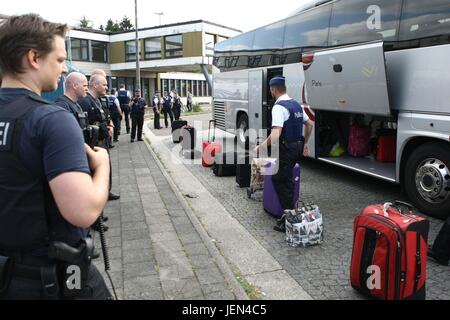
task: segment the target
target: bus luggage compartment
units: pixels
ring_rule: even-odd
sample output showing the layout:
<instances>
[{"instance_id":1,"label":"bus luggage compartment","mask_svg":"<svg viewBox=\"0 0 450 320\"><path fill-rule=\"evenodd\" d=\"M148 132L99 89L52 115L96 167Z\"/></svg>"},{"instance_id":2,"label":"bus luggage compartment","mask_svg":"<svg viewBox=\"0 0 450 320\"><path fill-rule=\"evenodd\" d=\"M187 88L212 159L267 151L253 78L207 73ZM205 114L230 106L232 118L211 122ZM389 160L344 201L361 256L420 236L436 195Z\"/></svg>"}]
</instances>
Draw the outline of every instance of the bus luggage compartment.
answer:
<instances>
[{"instance_id":1,"label":"bus luggage compartment","mask_svg":"<svg viewBox=\"0 0 450 320\"><path fill-rule=\"evenodd\" d=\"M349 46L327 50L305 53L303 57L308 104L314 109L352 113L366 114L387 116L391 113L388 93L383 42L373 42L361 45Z\"/></svg>"}]
</instances>

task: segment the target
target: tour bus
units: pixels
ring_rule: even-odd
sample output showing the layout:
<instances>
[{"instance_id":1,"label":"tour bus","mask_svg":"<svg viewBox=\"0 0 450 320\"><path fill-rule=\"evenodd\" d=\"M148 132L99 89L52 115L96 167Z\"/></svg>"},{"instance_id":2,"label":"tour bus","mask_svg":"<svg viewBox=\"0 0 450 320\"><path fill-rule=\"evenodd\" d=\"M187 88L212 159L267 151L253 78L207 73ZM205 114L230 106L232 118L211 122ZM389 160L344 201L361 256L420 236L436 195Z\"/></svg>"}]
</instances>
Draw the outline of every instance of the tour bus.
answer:
<instances>
[{"instance_id":1,"label":"tour bus","mask_svg":"<svg viewBox=\"0 0 450 320\"><path fill-rule=\"evenodd\" d=\"M278 75L285 75L288 94L302 104L305 112L315 123L315 129L308 146L310 157L395 183L401 184L415 206L424 213L434 217L444 218L450 214L450 0L329 0L312 3L302 8L285 19L245 33L217 44L215 48L213 80L213 115L218 128L236 134L238 142L244 144L248 138L252 144L270 134L272 100L268 86L270 79ZM370 128L372 150L376 150L378 132L388 132L395 137L391 162L379 162L373 151L368 155L360 157L330 152L330 148L347 151L350 128L357 123ZM259 128L262 133L254 132Z\"/></svg>"}]
</instances>

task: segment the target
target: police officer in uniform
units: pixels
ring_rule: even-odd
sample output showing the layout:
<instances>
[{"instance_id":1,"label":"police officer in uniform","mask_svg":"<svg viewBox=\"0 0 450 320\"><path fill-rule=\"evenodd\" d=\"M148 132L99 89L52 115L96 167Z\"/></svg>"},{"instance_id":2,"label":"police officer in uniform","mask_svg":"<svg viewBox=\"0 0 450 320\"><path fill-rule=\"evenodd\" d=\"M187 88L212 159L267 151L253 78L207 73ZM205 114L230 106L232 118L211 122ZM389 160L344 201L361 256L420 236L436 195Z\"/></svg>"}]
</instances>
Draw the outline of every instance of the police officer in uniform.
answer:
<instances>
[{"instance_id":1,"label":"police officer in uniform","mask_svg":"<svg viewBox=\"0 0 450 320\"><path fill-rule=\"evenodd\" d=\"M153 97L152 101L153 105L154 117L154 128L157 130L162 129L160 123L161 105L160 93L158 91Z\"/></svg>"},{"instance_id":2,"label":"police officer in uniform","mask_svg":"<svg viewBox=\"0 0 450 320\"><path fill-rule=\"evenodd\" d=\"M173 100L173 112L175 120L176 121L180 120L181 114L182 104L180 96L177 94L175 94Z\"/></svg>"},{"instance_id":3,"label":"police officer in uniform","mask_svg":"<svg viewBox=\"0 0 450 320\"><path fill-rule=\"evenodd\" d=\"M91 247L92 241L86 237L86 229L98 219L107 201L108 193L109 158L106 150L99 148L92 149L84 143L80 128L73 115L62 108L51 104L40 97L41 92L57 90L60 75L68 70L65 65L66 54L65 45L66 25L51 23L34 14L13 16L0 23L0 47L9 49L0 51L0 67L3 79L0 98L0 299L17 300L66 299L109 299L111 296L101 275L89 259L91 250L83 250ZM65 279L75 265L70 266L61 253L83 258L75 275L82 279L81 289L69 286Z\"/></svg>"},{"instance_id":4,"label":"police officer in uniform","mask_svg":"<svg viewBox=\"0 0 450 320\"><path fill-rule=\"evenodd\" d=\"M172 99L170 95L166 92L164 93L163 102L163 110L165 125L166 128L168 128L168 115L170 118L170 122L172 126L173 119L173 115L172 108L173 104L172 103Z\"/></svg>"},{"instance_id":5,"label":"police officer in uniform","mask_svg":"<svg viewBox=\"0 0 450 320\"><path fill-rule=\"evenodd\" d=\"M125 85L121 84L118 92L117 97L120 103L120 106L122 110L125 120L126 130L128 135L130 132L130 122L129 117L130 113L130 109L129 105L131 100L131 96L129 92L125 89Z\"/></svg>"},{"instance_id":6,"label":"police officer in uniform","mask_svg":"<svg viewBox=\"0 0 450 320\"><path fill-rule=\"evenodd\" d=\"M143 141L142 137L144 121L145 110L147 109L147 104L145 100L141 96L141 91L137 89L135 92L135 98L130 102L131 110L132 129L131 134L131 143L135 142L136 135L137 131L137 137L138 141Z\"/></svg>"},{"instance_id":7,"label":"police officer in uniform","mask_svg":"<svg viewBox=\"0 0 450 320\"><path fill-rule=\"evenodd\" d=\"M114 142L118 142L118 138L120 134L120 120L123 116L120 106L120 103L116 96L116 92L113 88L107 97L108 101L108 105L109 111L114 127L114 132L113 136Z\"/></svg>"},{"instance_id":8,"label":"police officer in uniform","mask_svg":"<svg viewBox=\"0 0 450 320\"><path fill-rule=\"evenodd\" d=\"M295 205L293 202L294 183L292 175L294 166L300 162L303 153L306 157L309 153L307 146L313 128L313 124L298 102L290 98L286 92L285 77L274 77L269 83L271 93L276 102L272 110L272 130L271 134L266 141L256 148L256 154L270 146L279 146L278 172L273 178L273 183L279 197L281 205L284 210L294 209ZM305 134L303 137L303 127L305 127Z\"/></svg>"},{"instance_id":9,"label":"police officer in uniform","mask_svg":"<svg viewBox=\"0 0 450 320\"><path fill-rule=\"evenodd\" d=\"M65 94L59 97L55 102L55 104L64 108L73 114L77 120L82 130L85 130L89 125L87 117L80 105L76 102L83 98L87 95L88 89L88 82L86 77L82 74L77 72L73 72L66 77L65 88Z\"/></svg>"},{"instance_id":10,"label":"police officer in uniform","mask_svg":"<svg viewBox=\"0 0 450 320\"><path fill-rule=\"evenodd\" d=\"M104 76L96 74L91 77L89 84L89 91L86 97L79 100L79 102L84 112L88 113L88 120L90 125L94 125L99 127L99 147L109 149L109 144L108 140L111 136L112 127L109 126L109 120L103 107L100 98L105 97L108 88L106 79ZM117 200L121 197L110 192L109 196L109 200ZM112 186L112 173L110 169L110 191Z\"/></svg>"}]
</instances>

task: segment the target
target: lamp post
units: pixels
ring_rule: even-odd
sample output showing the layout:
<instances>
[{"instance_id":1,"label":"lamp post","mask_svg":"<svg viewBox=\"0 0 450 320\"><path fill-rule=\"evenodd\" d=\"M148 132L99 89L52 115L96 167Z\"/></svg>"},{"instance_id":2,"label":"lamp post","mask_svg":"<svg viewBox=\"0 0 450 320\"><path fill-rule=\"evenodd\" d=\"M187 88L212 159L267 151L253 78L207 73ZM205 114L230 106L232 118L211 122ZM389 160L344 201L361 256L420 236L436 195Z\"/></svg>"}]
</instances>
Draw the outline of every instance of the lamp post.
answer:
<instances>
[{"instance_id":1,"label":"lamp post","mask_svg":"<svg viewBox=\"0 0 450 320\"><path fill-rule=\"evenodd\" d=\"M155 12L154 14L159 16L159 26L161 26L161 16L165 15L164 14L163 12Z\"/></svg>"},{"instance_id":2,"label":"lamp post","mask_svg":"<svg viewBox=\"0 0 450 320\"><path fill-rule=\"evenodd\" d=\"M135 16L136 46L136 90L141 90L141 81L140 62L140 48L139 41L138 22L138 9L137 0L135 0Z\"/></svg>"}]
</instances>

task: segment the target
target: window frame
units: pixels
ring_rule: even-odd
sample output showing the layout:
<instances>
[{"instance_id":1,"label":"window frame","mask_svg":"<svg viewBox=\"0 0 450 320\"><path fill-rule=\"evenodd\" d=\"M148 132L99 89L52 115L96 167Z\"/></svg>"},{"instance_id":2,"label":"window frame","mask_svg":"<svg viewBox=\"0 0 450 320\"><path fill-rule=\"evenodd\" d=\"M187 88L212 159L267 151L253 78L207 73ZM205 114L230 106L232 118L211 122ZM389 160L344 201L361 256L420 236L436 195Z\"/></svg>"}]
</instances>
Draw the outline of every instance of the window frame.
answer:
<instances>
[{"instance_id":1,"label":"window frame","mask_svg":"<svg viewBox=\"0 0 450 320\"><path fill-rule=\"evenodd\" d=\"M147 60L161 60L162 58L162 45L161 43L162 37L150 37L152 38L148 38L144 39L144 59ZM159 41L159 50L155 50L147 51L147 42L152 40L156 40L157 38ZM159 54L159 56L157 57L151 57L152 54Z\"/></svg>"},{"instance_id":2,"label":"window frame","mask_svg":"<svg viewBox=\"0 0 450 320\"><path fill-rule=\"evenodd\" d=\"M172 35L169 35L164 37L164 49L165 53L164 55L166 59L170 59L179 58L183 57L183 35L181 34L176 34ZM173 49L167 49L168 43L167 39L173 37L180 37L181 39L181 41L179 45L179 48ZM178 54L171 55L169 54L172 53L176 53Z\"/></svg>"},{"instance_id":3,"label":"window frame","mask_svg":"<svg viewBox=\"0 0 450 320\"><path fill-rule=\"evenodd\" d=\"M125 61L128 62L132 62L136 61L138 52L138 50L136 47L136 41L134 40L127 40L129 41L125 41ZM128 53L127 49L129 43L133 43L135 48L135 53Z\"/></svg>"},{"instance_id":4,"label":"window frame","mask_svg":"<svg viewBox=\"0 0 450 320\"><path fill-rule=\"evenodd\" d=\"M71 60L76 61L85 61L89 62L90 60L89 40L88 39L74 38L70 38L71 52ZM80 57L78 58L74 58L74 54L75 48L78 48L80 51ZM79 43L79 47L74 47L73 44L74 41L78 41ZM86 51L86 57L84 60L83 55L83 49L87 50ZM85 45L82 44L85 43Z\"/></svg>"},{"instance_id":5,"label":"window frame","mask_svg":"<svg viewBox=\"0 0 450 320\"><path fill-rule=\"evenodd\" d=\"M94 62L103 63L108 63L109 61L109 44L106 42L94 40L92 40L90 41L91 47L91 53L92 53L90 61ZM103 51L103 59L101 60L95 60L94 57L94 43L102 45Z\"/></svg>"}]
</instances>

